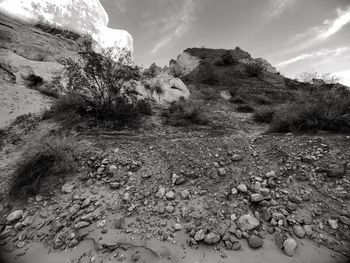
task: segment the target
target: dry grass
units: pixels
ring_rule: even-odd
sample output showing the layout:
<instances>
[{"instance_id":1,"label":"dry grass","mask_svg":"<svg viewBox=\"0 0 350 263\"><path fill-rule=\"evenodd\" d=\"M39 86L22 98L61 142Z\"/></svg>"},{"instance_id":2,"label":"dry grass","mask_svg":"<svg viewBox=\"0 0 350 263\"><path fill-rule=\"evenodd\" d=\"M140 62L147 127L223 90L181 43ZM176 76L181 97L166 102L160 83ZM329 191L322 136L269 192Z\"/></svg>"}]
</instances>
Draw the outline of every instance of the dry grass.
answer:
<instances>
[{"instance_id":1,"label":"dry grass","mask_svg":"<svg viewBox=\"0 0 350 263\"><path fill-rule=\"evenodd\" d=\"M39 193L48 193L54 185L51 183L47 185L46 184L48 180L59 181L68 174L74 172L74 143L66 138L60 138L51 136L43 139L39 142L36 142L28 147L17 164L13 182L10 191L10 195L14 198L26 197L38 194Z\"/></svg>"}]
</instances>

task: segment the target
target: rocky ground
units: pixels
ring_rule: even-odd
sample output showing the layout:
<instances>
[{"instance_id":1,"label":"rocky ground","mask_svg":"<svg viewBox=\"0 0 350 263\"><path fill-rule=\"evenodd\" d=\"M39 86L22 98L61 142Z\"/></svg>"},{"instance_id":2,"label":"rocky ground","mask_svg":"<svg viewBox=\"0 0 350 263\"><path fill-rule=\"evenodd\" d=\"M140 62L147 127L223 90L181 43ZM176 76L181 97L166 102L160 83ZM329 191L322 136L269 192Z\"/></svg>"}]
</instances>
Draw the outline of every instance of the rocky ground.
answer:
<instances>
[{"instance_id":1,"label":"rocky ground","mask_svg":"<svg viewBox=\"0 0 350 263\"><path fill-rule=\"evenodd\" d=\"M350 137L345 135L327 134L302 135L294 134L281 135L263 134L266 128L253 122L250 114L236 113L232 104L222 99L207 103L211 123L207 126L193 126L178 128L162 125L160 115L152 116L139 131L127 130L112 132L96 128L67 134L85 148L79 159L79 173L60 181L51 195L38 195L25 201L10 200L4 196L0 206L2 232L0 238L3 255L9 262L212 262L347 262L349 258L350 222L349 181ZM43 122L21 135L21 140L3 147L0 159L1 169L2 191L6 192L6 182L10 181L13 165L28 142L39 136L37 132L57 129L57 124Z\"/></svg>"}]
</instances>

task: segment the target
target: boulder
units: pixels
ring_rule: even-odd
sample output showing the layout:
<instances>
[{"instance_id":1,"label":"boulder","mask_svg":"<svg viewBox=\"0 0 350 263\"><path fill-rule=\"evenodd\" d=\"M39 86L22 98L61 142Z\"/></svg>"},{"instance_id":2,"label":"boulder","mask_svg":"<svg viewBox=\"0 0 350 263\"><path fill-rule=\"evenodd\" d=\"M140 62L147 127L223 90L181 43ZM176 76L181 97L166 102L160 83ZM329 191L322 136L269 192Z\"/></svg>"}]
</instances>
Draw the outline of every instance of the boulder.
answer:
<instances>
[{"instance_id":1,"label":"boulder","mask_svg":"<svg viewBox=\"0 0 350 263\"><path fill-rule=\"evenodd\" d=\"M6 221L9 225L10 224L17 222L20 218L21 219L23 215L23 210L17 210L11 213L7 216Z\"/></svg>"},{"instance_id":2,"label":"boulder","mask_svg":"<svg viewBox=\"0 0 350 263\"><path fill-rule=\"evenodd\" d=\"M213 232L208 233L210 234L205 235L204 239L204 243L210 245L212 245L218 243L220 240L220 236L217 234Z\"/></svg>"},{"instance_id":3,"label":"boulder","mask_svg":"<svg viewBox=\"0 0 350 263\"><path fill-rule=\"evenodd\" d=\"M256 248L254 249L262 247L263 243L263 239L255 235L252 235L248 240L248 245L252 248Z\"/></svg>"}]
</instances>

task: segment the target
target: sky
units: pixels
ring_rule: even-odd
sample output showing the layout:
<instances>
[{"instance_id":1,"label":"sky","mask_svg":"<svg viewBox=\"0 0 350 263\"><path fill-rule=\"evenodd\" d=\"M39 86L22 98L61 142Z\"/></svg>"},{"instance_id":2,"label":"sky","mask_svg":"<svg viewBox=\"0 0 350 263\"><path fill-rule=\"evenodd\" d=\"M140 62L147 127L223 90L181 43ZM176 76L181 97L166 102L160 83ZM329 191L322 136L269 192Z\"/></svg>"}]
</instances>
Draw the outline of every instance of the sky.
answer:
<instances>
[{"instance_id":1,"label":"sky","mask_svg":"<svg viewBox=\"0 0 350 263\"><path fill-rule=\"evenodd\" d=\"M175 59L184 49L192 47L221 48L232 49L238 46L249 53L254 57L264 57L284 75L293 78L303 72L331 73L340 77L342 83L350 86L350 0L100 0L110 18L109 26L113 28L126 29L134 38L134 58L136 63L147 67L154 62L160 66L168 65L170 59Z\"/></svg>"}]
</instances>

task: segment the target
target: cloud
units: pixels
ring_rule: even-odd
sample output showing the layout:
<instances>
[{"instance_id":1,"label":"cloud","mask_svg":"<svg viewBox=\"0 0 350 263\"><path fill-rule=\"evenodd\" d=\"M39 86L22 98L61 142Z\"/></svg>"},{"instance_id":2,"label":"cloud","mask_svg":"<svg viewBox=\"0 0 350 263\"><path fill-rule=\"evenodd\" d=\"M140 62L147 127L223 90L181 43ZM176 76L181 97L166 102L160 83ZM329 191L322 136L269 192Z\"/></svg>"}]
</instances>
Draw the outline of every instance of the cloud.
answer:
<instances>
[{"instance_id":1,"label":"cloud","mask_svg":"<svg viewBox=\"0 0 350 263\"><path fill-rule=\"evenodd\" d=\"M147 29L153 32L156 32L156 36L157 42L151 50L150 52L154 54L171 43L173 40L182 36L191 28L192 24L195 20L195 14L196 0L171 0L167 1L159 0L154 0L154 4L158 7L158 9L146 12L143 16L147 19L143 24Z\"/></svg>"},{"instance_id":2,"label":"cloud","mask_svg":"<svg viewBox=\"0 0 350 263\"><path fill-rule=\"evenodd\" d=\"M298 0L270 0L269 7L266 13L265 12L265 16L270 17L276 17L280 15L296 2Z\"/></svg>"},{"instance_id":3,"label":"cloud","mask_svg":"<svg viewBox=\"0 0 350 263\"><path fill-rule=\"evenodd\" d=\"M346 10L337 9L337 15L334 19L330 20L325 20L322 25L311 28L305 32L297 35L293 37L293 38L290 42L290 44L301 42L301 44L296 46L296 47L289 50L289 52L293 52L311 47L319 43L323 42L327 40L341 31L344 27L350 23L350 6Z\"/></svg>"},{"instance_id":4,"label":"cloud","mask_svg":"<svg viewBox=\"0 0 350 263\"><path fill-rule=\"evenodd\" d=\"M350 69L345 69L347 70L340 71L335 73L335 75L340 77L341 78L340 83L341 83L348 86L349 88L350 86Z\"/></svg>"},{"instance_id":5,"label":"cloud","mask_svg":"<svg viewBox=\"0 0 350 263\"><path fill-rule=\"evenodd\" d=\"M126 12L127 8L127 0L116 0L118 1L112 3L115 3L116 6L119 11L119 12L124 13Z\"/></svg>"},{"instance_id":6,"label":"cloud","mask_svg":"<svg viewBox=\"0 0 350 263\"><path fill-rule=\"evenodd\" d=\"M339 56L350 50L350 47L338 47L340 48L332 49L322 50L315 52L302 54L284 61L278 64L277 67L281 69L284 68L289 65L306 59L315 58L330 57L328 56L335 57Z\"/></svg>"}]
</instances>

